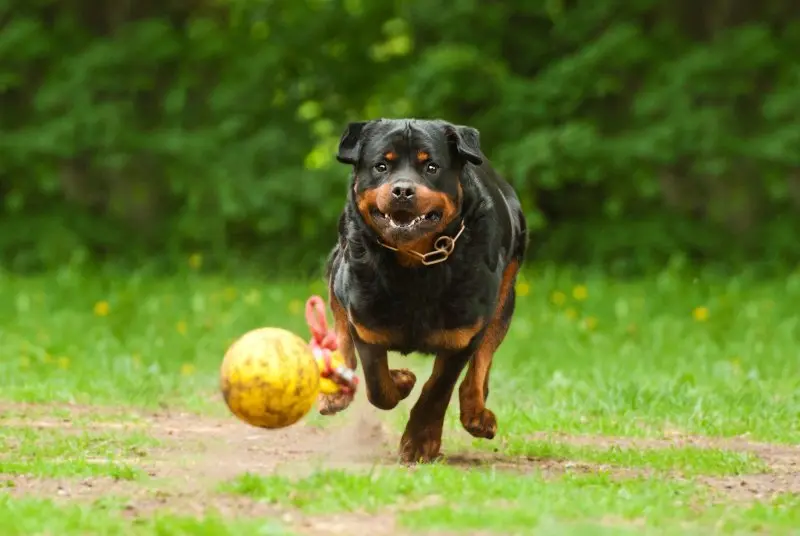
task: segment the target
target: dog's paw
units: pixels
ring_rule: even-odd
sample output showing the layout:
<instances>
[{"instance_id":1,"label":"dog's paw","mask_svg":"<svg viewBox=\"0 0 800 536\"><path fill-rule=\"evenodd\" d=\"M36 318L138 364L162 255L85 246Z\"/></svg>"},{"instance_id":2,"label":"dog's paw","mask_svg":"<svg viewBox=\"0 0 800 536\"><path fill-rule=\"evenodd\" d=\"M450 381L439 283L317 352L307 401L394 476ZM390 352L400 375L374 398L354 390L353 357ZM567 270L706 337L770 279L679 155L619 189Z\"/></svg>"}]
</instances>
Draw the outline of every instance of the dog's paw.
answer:
<instances>
[{"instance_id":1,"label":"dog's paw","mask_svg":"<svg viewBox=\"0 0 800 536\"><path fill-rule=\"evenodd\" d=\"M493 439L497 431L497 421L493 412L486 408L471 412L461 412L461 422L465 430L473 436L478 438Z\"/></svg>"},{"instance_id":2,"label":"dog's paw","mask_svg":"<svg viewBox=\"0 0 800 536\"><path fill-rule=\"evenodd\" d=\"M390 371L392 379L397 389L399 396L399 400L403 400L410 394L414 387L416 382L416 377L414 373L406 369L394 369Z\"/></svg>"},{"instance_id":3,"label":"dog's paw","mask_svg":"<svg viewBox=\"0 0 800 536\"><path fill-rule=\"evenodd\" d=\"M351 394L340 392L339 393L327 394L320 394L318 400L318 409L320 414L325 415L333 415L347 408L353 400L353 394Z\"/></svg>"},{"instance_id":4,"label":"dog's paw","mask_svg":"<svg viewBox=\"0 0 800 536\"><path fill-rule=\"evenodd\" d=\"M436 460L440 456L441 438L441 430L438 434L433 429L428 429L419 433L404 433L400 443L400 450L399 454L402 462L407 464L428 463Z\"/></svg>"}]
</instances>

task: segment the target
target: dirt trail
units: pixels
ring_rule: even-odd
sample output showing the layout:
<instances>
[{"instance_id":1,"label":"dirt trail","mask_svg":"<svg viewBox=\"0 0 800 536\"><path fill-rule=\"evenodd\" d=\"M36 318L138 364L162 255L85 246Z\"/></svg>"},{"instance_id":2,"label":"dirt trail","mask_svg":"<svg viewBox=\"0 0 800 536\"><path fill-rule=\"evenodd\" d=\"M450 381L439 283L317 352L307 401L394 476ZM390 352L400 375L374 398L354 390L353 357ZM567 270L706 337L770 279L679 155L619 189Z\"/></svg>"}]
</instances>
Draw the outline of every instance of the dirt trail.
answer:
<instances>
[{"instance_id":1,"label":"dirt trail","mask_svg":"<svg viewBox=\"0 0 800 536\"><path fill-rule=\"evenodd\" d=\"M346 415L335 417L323 428L301 423L286 429L269 431L251 427L232 417L217 418L176 411L149 412L119 408L99 408L87 406L48 406L24 404L0 404L0 426L73 430L77 433L87 430L119 430L144 432L160 440L161 446L148 450L143 458L134 462L153 478L145 484L102 478L74 479L45 479L22 476L2 476L2 480L10 482L8 490L15 495L29 494L75 500L92 500L116 495L126 501L128 514L132 516L146 515L158 509L198 515L213 509L226 516L275 516L304 534L370 533L376 535L399 534L393 511L374 516L357 513L320 517L302 516L290 509L216 491L219 484L247 472L264 475L279 473L300 476L320 468L367 469L376 465L397 466L395 450L399 435L380 421L379 416L364 399L357 399ZM531 439L549 439L597 447L662 448L692 446L750 452L761 457L770 467L770 473L729 477L700 477L696 479L729 497L744 500L763 499L782 492L800 493L800 447L751 442L744 439L718 439L681 436L664 439L644 439L540 434ZM596 465L579 461L512 457L466 449L462 452L452 452L443 462L466 470L479 466L492 466L498 469L524 473L533 471L556 475L565 471L584 472L606 471L620 477L648 474L648 470Z\"/></svg>"},{"instance_id":2,"label":"dirt trail","mask_svg":"<svg viewBox=\"0 0 800 536\"><path fill-rule=\"evenodd\" d=\"M749 453L761 458L769 468L769 472L761 474L750 474L730 476L699 476L697 480L724 494L729 499L748 501L754 499L761 500L785 493L800 494L800 445L775 444L755 441L742 437L734 437L726 438L693 436L677 433L671 434L664 438L644 438L574 435L542 433L530 437L534 440L557 440L574 445L607 448L612 447L642 449L660 449L693 447L709 449L709 448Z\"/></svg>"}]
</instances>

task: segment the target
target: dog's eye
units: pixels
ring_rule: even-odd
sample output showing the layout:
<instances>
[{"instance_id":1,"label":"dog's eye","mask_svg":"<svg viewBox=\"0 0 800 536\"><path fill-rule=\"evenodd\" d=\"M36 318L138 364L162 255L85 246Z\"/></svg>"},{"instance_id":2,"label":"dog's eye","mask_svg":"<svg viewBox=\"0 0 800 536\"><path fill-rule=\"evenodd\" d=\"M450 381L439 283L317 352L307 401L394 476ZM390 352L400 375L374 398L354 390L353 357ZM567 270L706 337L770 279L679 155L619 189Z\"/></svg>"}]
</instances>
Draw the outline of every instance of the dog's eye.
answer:
<instances>
[{"instance_id":1,"label":"dog's eye","mask_svg":"<svg viewBox=\"0 0 800 536\"><path fill-rule=\"evenodd\" d=\"M379 163L375 164L374 169L379 172L381 173L386 172L388 168L386 164L381 162L382 163Z\"/></svg>"},{"instance_id":2,"label":"dog's eye","mask_svg":"<svg viewBox=\"0 0 800 536\"><path fill-rule=\"evenodd\" d=\"M439 167L438 165L432 162L431 162L426 165L426 172L431 174L435 174L438 171Z\"/></svg>"}]
</instances>

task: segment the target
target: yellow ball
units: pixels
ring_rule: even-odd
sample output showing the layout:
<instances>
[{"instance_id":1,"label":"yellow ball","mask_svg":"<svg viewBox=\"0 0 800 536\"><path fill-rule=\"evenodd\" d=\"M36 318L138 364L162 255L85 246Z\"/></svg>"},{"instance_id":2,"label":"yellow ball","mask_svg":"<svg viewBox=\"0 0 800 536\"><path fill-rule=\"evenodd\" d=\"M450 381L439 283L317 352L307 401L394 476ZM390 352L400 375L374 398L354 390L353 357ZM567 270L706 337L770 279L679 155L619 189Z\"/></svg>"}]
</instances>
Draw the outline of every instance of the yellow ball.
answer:
<instances>
[{"instance_id":1,"label":"yellow ball","mask_svg":"<svg viewBox=\"0 0 800 536\"><path fill-rule=\"evenodd\" d=\"M225 402L233 414L243 421L254 426L273 429L287 427L297 422L310 411L316 400L320 389L320 371L307 342L291 332L278 328L260 328L245 333L230 346L225 355L220 370L220 384Z\"/></svg>"}]
</instances>

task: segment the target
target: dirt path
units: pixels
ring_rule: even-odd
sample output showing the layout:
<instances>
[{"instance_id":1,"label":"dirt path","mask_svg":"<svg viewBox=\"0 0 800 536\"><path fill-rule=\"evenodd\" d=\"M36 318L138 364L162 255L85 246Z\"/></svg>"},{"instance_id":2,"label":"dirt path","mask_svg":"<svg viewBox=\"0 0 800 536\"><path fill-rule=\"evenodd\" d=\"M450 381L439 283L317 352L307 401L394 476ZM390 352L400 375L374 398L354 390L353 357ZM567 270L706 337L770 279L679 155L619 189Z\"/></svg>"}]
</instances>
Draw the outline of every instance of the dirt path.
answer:
<instances>
[{"instance_id":1,"label":"dirt path","mask_svg":"<svg viewBox=\"0 0 800 536\"><path fill-rule=\"evenodd\" d=\"M553 440L562 441L573 445L606 448L660 449L693 447L718 449L753 454L765 462L769 469L768 473L730 476L700 476L697 480L735 500L768 499L778 494L787 493L800 494L800 445L776 444L752 441L742 437L723 438L701 437L676 433L664 438L643 438L549 434L538 434L530 437L535 440Z\"/></svg>"},{"instance_id":2,"label":"dirt path","mask_svg":"<svg viewBox=\"0 0 800 536\"><path fill-rule=\"evenodd\" d=\"M368 515L364 513L340 513L323 516L301 515L290 508L217 492L218 486L246 472L260 475L281 474L301 476L318 468L367 469L376 465L395 466L394 446L398 438L376 419L376 414L362 404L354 404L342 424L321 428L302 423L283 430L264 430L251 427L233 418L215 418L183 412L155 412L85 406L58 406L0 403L0 426L32 429L54 429L78 434L87 431L141 432L159 440L160 446L146 450L142 458L129 461L147 472L150 478L145 484L106 477L78 478L38 478L21 475L0 475L11 495L48 497L66 501L92 501L102 497L118 497L126 503L125 514L134 517L149 515L158 510L198 516L213 510L226 517L274 517L303 534L351 534L400 535L395 512ZM456 458L453 463L468 465L492 462L491 456L482 461L477 458Z\"/></svg>"},{"instance_id":3,"label":"dirt path","mask_svg":"<svg viewBox=\"0 0 800 536\"><path fill-rule=\"evenodd\" d=\"M336 420L337 424L322 428L301 423L283 430L268 431L250 427L233 418L215 418L182 412L146 412L114 408L0 404L0 426L84 431L89 430L141 431L159 440L161 445L147 451L142 459L134 462L152 477L148 484L103 478L69 479L47 479L22 476L2 476L9 481L12 494L55 497L70 500L92 500L116 495L126 501L128 516L143 516L162 509L198 516L213 509L226 516L264 516L277 517L301 532L309 534L368 533L379 535L399 534L394 511L376 516L356 513L321 517L303 516L290 509L216 491L219 484L247 472L263 475L277 473L301 476L318 468L367 469L375 465L394 466L398 463L394 453L399 435L378 421L378 415L361 400L351 406L346 419ZM573 444L608 448L614 445L625 448L664 448L692 446L750 452L762 458L770 468L769 473L731 477L702 477L695 479L730 497L742 500L764 499L781 492L800 493L800 447L751 442L741 438L719 439L679 436L663 439L644 439L542 434L531 438L557 440ZM444 462L465 469L488 465L499 469L524 473L534 471L556 475L566 471L589 472L604 470L621 477L646 474L648 470L604 466L572 460L533 459L467 450L462 453L452 453Z\"/></svg>"}]
</instances>

